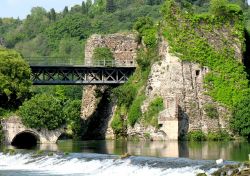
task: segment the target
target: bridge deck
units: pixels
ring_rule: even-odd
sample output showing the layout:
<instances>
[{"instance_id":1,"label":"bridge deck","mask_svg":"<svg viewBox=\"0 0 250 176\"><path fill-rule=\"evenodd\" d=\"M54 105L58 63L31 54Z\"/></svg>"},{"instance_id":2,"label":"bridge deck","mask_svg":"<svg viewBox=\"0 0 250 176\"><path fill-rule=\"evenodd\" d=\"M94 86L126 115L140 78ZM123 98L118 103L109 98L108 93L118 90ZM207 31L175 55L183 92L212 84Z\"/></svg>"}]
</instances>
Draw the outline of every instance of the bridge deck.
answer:
<instances>
[{"instance_id":1,"label":"bridge deck","mask_svg":"<svg viewBox=\"0 0 250 176\"><path fill-rule=\"evenodd\" d=\"M121 84L125 83L128 79L133 73L135 69L135 65L134 61L130 60L117 62L118 61L106 61L108 60L97 61L94 63L86 63L82 65L73 63L59 62L55 62L53 63L42 60L39 62L33 62L29 61L32 72L32 80L34 85L104 85Z\"/></svg>"}]
</instances>

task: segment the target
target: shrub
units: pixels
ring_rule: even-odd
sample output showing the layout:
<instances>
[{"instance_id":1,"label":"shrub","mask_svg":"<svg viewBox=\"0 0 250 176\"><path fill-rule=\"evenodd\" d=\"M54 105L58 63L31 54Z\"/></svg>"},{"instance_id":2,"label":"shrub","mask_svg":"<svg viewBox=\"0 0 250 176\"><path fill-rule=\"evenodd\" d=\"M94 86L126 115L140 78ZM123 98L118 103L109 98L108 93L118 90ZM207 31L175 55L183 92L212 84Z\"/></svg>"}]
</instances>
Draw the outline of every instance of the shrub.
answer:
<instances>
[{"instance_id":1,"label":"shrub","mask_svg":"<svg viewBox=\"0 0 250 176\"><path fill-rule=\"evenodd\" d=\"M214 118L218 118L219 116L218 110L217 109L214 104L210 103L206 104L203 106L203 108L205 112L208 117L213 119Z\"/></svg>"},{"instance_id":2,"label":"shrub","mask_svg":"<svg viewBox=\"0 0 250 176\"><path fill-rule=\"evenodd\" d=\"M125 124L124 119L126 115L126 107L122 106L123 107L118 107L116 110L114 117L111 123L111 126L114 131L114 132L117 136L122 135L123 135L125 129L124 128Z\"/></svg>"},{"instance_id":3,"label":"shrub","mask_svg":"<svg viewBox=\"0 0 250 176\"><path fill-rule=\"evenodd\" d=\"M128 120L129 124L133 127L134 126L137 121L138 123L138 121L142 115L141 109L141 105L143 101L146 98L143 96L138 96L140 97L136 97L138 98L134 100L129 110L128 115Z\"/></svg>"},{"instance_id":4,"label":"shrub","mask_svg":"<svg viewBox=\"0 0 250 176\"><path fill-rule=\"evenodd\" d=\"M151 48L156 47L157 43L157 31L151 18L147 17L141 17L140 19L139 17L134 25L134 29L139 32L140 36L143 40L143 41L147 48Z\"/></svg>"},{"instance_id":5,"label":"shrub","mask_svg":"<svg viewBox=\"0 0 250 176\"><path fill-rule=\"evenodd\" d=\"M198 131L190 131L187 136L187 139L190 141L205 141L206 139L206 135L200 130L196 130Z\"/></svg>"},{"instance_id":6,"label":"shrub","mask_svg":"<svg viewBox=\"0 0 250 176\"><path fill-rule=\"evenodd\" d=\"M63 108L59 100L52 96L45 94L41 94L33 97L28 101L24 102L22 106L20 107L19 111L21 118L22 121L25 126L38 129L45 128L49 130L53 130L58 128L62 126L65 122L65 118L62 110Z\"/></svg>"},{"instance_id":7,"label":"shrub","mask_svg":"<svg viewBox=\"0 0 250 176\"><path fill-rule=\"evenodd\" d=\"M229 3L228 0L211 0L210 3L210 10L212 14L219 15L226 15L227 4Z\"/></svg>"},{"instance_id":8,"label":"shrub","mask_svg":"<svg viewBox=\"0 0 250 176\"><path fill-rule=\"evenodd\" d=\"M219 131L217 132L208 132L207 137L206 137L208 141L227 141L231 139L230 135L225 131Z\"/></svg>"},{"instance_id":9,"label":"shrub","mask_svg":"<svg viewBox=\"0 0 250 176\"><path fill-rule=\"evenodd\" d=\"M114 58L113 54L110 50L109 48L105 47L99 47L94 49L93 60L96 61L105 61L103 60L107 61L111 61L115 59Z\"/></svg>"},{"instance_id":10,"label":"shrub","mask_svg":"<svg viewBox=\"0 0 250 176\"><path fill-rule=\"evenodd\" d=\"M148 69L149 65L150 67L151 62L151 58L149 57L148 56L145 52L146 51L140 50L137 55L137 59L136 60L138 65L139 65L142 70L144 70Z\"/></svg>"},{"instance_id":11,"label":"shrub","mask_svg":"<svg viewBox=\"0 0 250 176\"><path fill-rule=\"evenodd\" d=\"M140 19L139 17L135 23L133 28L141 34L143 34L143 32L147 29L153 28L151 27L155 25L154 24L153 20L149 17L140 17Z\"/></svg>"},{"instance_id":12,"label":"shrub","mask_svg":"<svg viewBox=\"0 0 250 176\"><path fill-rule=\"evenodd\" d=\"M67 125L68 130L72 132L72 134L73 138L77 138L81 137L82 132L83 128L83 121L80 116L81 114L81 100L74 100L70 102L69 102L64 109L64 114L66 119Z\"/></svg>"},{"instance_id":13,"label":"shrub","mask_svg":"<svg viewBox=\"0 0 250 176\"><path fill-rule=\"evenodd\" d=\"M147 47L151 48L156 46L157 44L157 30L154 28L150 28L152 29L148 29L144 30L142 36L143 34L143 41L146 46Z\"/></svg>"},{"instance_id":14,"label":"shrub","mask_svg":"<svg viewBox=\"0 0 250 176\"><path fill-rule=\"evenodd\" d=\"M117 103L119 106L124 105L128 108L129 108L129 107L132 103L137 94L137 90L138 91L136 87L132 84L127 83L123 85L114 89L113 88L113 93L115 97L116 97L118 101Z\"/></svg>"},{"instance_id":15,"label":"shrub","mask_svg":"<svg viewBox=\"0 0 250 176\"><path fill-rule=\"evenodd\" d=\"M245 99L237 104L234 109L233 112L232 119L231 117L230 123L231 127L234 132L247 138L250 140L250 95L248 95Z\"/></svg>"},{"instance_id":16,"label":"shrub","mask_svg":"<svg viewBox=\"0 0 250 176\"><path fill-rule=\"evenodd\" d=\"M149 111L145 112L144 117L146 123L156 127L158 126L158 121L157 117L160 111L162 111L164 108L163 99L161 97L157 97L159 98L154 99L150 104L148 108L148 110Z\"/></svg>"}]
</instances>

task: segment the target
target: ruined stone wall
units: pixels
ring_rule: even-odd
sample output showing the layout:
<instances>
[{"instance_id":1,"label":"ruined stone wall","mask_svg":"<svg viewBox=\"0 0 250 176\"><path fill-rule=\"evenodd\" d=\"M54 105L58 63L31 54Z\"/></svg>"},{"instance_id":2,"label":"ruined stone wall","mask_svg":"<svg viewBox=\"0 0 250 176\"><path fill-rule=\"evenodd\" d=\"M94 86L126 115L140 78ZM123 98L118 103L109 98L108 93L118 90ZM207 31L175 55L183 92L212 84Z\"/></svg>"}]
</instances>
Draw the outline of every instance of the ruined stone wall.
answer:
<instances>
[{"instance_id":1,"label":"ruined stone wall","mask_svg":"<svg viewBox=\"0 0 250 176\"><path fill-rule=\"evenodd\" d=\"M169 53L169 47L167 42L163 42L160 51L162 58L159 62L153 64L147 85L146 91L147 99L144 103L142 109L147 109L148 103L158 96L161 96L164 100L165 110L159 114L159 123L163 127L159 130L163 130L166 134L170 134L170 138L177 138L171 133L177 133L177 137L188 132L188 131L200 129L205 132L212 131L216 131L222 128L226 128L228 125L228 111L218 104L212 101L211 97L207 96L203 81L205 76L209 71L206 67L202 67L198 64L182 61L177 57L174 56ZM219 118L212 118L207 116L203 106L209 103L214 104L219 114Z\"/></svg>"},{"instance_id":2,"label":"ruined stone wall","mask_svg":"<svg viewBox=\"0 0 250 176\"><path fill-rule=\"evenodd\" d=\"M126 61L133 61L136 59L137 51L138 46L137 35L132 33L115 33L117 34L101 35L97 34L93 35L88 39L86 44L85 47L85 62L88 66L92 64L92 58L94 51L95 48L102 47L109 47L114 56L115 60L115 61L119 62Z\"/></svg>"},{"instance_id":3,"label":"ruined stone wall","mask_svg":"<svg viewBox=\"0 0 250 176\"><path fill-rule=\"evenodd\" d=\"M205 132L212 131L216 131L222 128L227 129L229 113L227 109L214 102L206 93L206 90L203 83L205 75L210 71L207 67L202 67L198 64L183 61L169 53L169 46L167 42L162 39L159 49L160 60L153 64L146 88L146 92L147 98L144 102L141 108L142 112L146 112L150 102L159 96L163 98L165 110L159 113L158 122L161 128L159 129L149 126L144 126L143 123L138 123L133 127L127 126L127 133L129 137L134 136L146 139L149 135L151 140L174 140L192 130L201 130ZM91 60L93 53L95 47L109 47L117 59L124 59L135 58L138 45L135 38L129 35L124 36L123 34L115 34L107 36L95 35L87 41L85 56L87 62L91 63ZM99 88L90 86L84 91L83 106L83 112L82 110L83 119L88 120L93 117L92 115L95 111L100 100L93 96ZM207 115L203 107L212 103L218 112L219 117L212 118ZM111 118L110 116L105 119L109 119L106 135L113 138L112 130L110 126ZM111 105L109 114L112 116L116 105Z\"/></svg>"},{"instance_id":4,"label":"ruined stone wall","mask_svg":"<svg viewBox=\"0 0 250 176\"><path fill-rule=\"evenodd\" d=\"M99 107L103 100L103 93L109 88L106 86L85 86L83 92L82 106L81 115L82 119L84 119L87 125L91 128L91 124L98 122L98 126L93 133L94 134L87 134L90 133L90 129L87 127L86 137L97 133L95 131L99 130L100 132L97 137L103 138L104 133L106 138L114 138L113 129L112 131L111 125L112 117L115 110L115 106L110 102L104 105L103 109ZM115 33L117 34L102 35L96 34L91 36L87 41L85 48L85 65L93 65L93 59L92 59L94 52L95 48L102 47L106 47L110 48L111 52L112 52L115 59L116 63L123 65L124 64L135 64L135 60L137 55L137 50L139 46L137 39L137 34L131 33ZM102 123L103 127L100 127ZM106 130L106 135L104 131L104 130Z\"/></svg>"},{"instance_id":5,"label":"ruined stone wall","mask_svg":"<svg viewBox=\"0 0 250 176\"><path fill-rule=\"evenodd\" d=\"M64 128L62 128L54 130L41 129L37 130L38 129L33 129L25 127L18 116L13 116L6 119L1 122L3 129L5 140L5 141L7 144L11 144L11 143L16 136L17 135L24 132L28 132L35 135L38 139L38 141L36 142L43 144L55 144L57 141L60 135L65 132Z\"/></svg>"},{"instance_id":6,"label":"ruined stone wall","mask_svg":"<svg viewBox=\"0 0 250 176\"><path fill-rule=\"evenodd\" d=\"M87 41L86 45L85 46L85 62L87 65L91 65L93 61L92 58L94 53L94 49L100 47L106 47L110 48L110 49L113 54L116 61L124 61L131 60L135 61L137 53L138 46L137 35L133 33L117 33L115 34L103 35L95 34L90 37ZM96 86L85 86L83 91L82 108L81 115L83 119L87 120L94 112L99 102L101 97L97 97L96 94L98 92L104 92L104 90L108 87Z\"/></svg>"}]
</instances>

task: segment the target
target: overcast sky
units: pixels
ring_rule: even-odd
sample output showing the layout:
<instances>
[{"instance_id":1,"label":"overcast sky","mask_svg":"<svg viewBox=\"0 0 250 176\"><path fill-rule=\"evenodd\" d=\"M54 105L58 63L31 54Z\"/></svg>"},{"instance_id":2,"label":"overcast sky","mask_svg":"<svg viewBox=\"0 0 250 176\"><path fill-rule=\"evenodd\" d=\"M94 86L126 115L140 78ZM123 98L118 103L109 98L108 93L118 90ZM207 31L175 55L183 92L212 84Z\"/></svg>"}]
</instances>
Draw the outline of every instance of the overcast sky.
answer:
<instances>
[{"instance_id":1,"label":"overcast sky","mask_svg":"<svg viewBox=\"0 0 250 176\"><path fill-rule=\"evenodd\" d=\"M52 8L53 8L57 11L62 11L65 6L72 6L76 4L82 4L80 3L84 0L0 0L0 17L12 17L16 18L19 17L20 19L24 19L30 11L32 7L40 6L45 8L45 9L49 10ZM250 4L250 0L248 0L249 5Z\"/></svg>"},{"instance_id":2,"label":"overcast sky","mask_svg":"<svg viewBox=\"0 0 250 176\"><path fill-rule=\"evenodd\" d=\"M0 17L11 17L23 19L29 14L32 7L40 6L45 8L45 9L49 10L52 8L53 8L57 11L61 11L63 10L65 6L72 6L76 4L81 4L83 0L0 0Z\"/></svg>"}]
</instances>

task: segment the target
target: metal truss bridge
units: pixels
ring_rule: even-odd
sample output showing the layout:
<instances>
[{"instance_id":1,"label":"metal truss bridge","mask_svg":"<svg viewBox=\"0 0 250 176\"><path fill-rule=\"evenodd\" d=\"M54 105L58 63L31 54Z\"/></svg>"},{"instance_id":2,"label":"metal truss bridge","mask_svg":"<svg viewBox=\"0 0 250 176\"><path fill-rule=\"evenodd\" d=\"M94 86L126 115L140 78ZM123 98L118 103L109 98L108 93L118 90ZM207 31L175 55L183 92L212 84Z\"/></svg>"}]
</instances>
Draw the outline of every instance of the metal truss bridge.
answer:
<instances>
[{"instance_id":1,"label":"metal truss bridge","mask_svg":"<svg viewBox=\"0 0 250 176\"><path fill-rule=\"evenodd\" d=\"M54 58L42 57L44 58L31 58L24 58L29 64L32 71L31 78L33 82L33 85L105 85L122 84L129 80L128 79L133 73L135 69L136 65L134 60L114 61L116 60L99 60L92 63L87 63L81 64L81 60L74 59Z\"/></svg>"}]
</instances>

